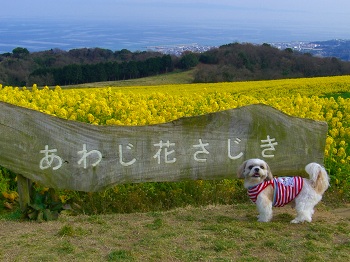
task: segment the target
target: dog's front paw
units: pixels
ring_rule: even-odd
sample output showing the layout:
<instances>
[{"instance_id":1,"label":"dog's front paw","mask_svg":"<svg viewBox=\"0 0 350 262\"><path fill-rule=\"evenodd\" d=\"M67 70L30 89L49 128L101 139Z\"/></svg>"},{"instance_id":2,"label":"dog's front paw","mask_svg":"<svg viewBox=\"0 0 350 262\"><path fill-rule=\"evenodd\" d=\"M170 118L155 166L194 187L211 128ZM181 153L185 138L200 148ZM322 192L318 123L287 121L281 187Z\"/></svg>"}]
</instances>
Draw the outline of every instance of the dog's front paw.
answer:
<instances>
[{"instance_id":1,"label":"dog's front paw","mask_svg":"<svg viewBox=\"0 0 350 262\"><path fill-rule=\"evenodd\" d=\"M272 213L268 212L262 212L264 213L260 213L257 218L258 218L258 222L267 222L271 221L273 216L272 217Z\"/></svg>"},{"instance_id":2,"label":"dog's front paw","mask_svg":"<svg viewBox=\"0 0 350 262\"><path fill-rule=\"evenodd\" d=\"M290 223L297 224L297 223L301 223L302 222L297 219L294 219L290 221Z\"/></svg>"},{"instance_id":3,"label":"dog's front paw","mask_svg":"<svg viewBox=\"0 0 350 262\"><path fill-rule=\"evenodd\" d=\"M258 222L269 222L271 219L264 217L260 217L259 215Z\"/></svg>"}]
</instances>

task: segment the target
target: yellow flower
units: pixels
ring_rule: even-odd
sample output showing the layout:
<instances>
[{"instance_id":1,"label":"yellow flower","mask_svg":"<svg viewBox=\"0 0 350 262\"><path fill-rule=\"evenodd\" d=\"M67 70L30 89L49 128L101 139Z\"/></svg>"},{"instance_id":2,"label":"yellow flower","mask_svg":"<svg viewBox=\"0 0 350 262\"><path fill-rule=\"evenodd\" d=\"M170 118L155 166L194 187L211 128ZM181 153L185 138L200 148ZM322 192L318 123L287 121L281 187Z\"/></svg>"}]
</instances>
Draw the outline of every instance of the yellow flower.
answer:
<instances>
[{"instance_id":1,"label":"yellow flower","mask_svg":"<svg viewBox=\"0 0 350 262\"><path fill-rule=\"evenodd\" d=\"M88 121L91 123L93 123L95 119L95 118L90 112L87 116Z\"/></svg>"},{"instance_id":2,"label":"yellow flower","mask_svg":"<svg viewBox=\"0 0 350 262\"><path fill-rule=\"evenodd\" d=\"M334 141L334 140L331 136L327 136L326 140L326 144L329 145L331 145Z\"/></svg>"},{"instance_id":3,"label":"yellow flower","mask_svg":"<svg viewBox=\"0 0 350 262\"><path fill-rule=\"evenodd\" d=\"M342 147L341 146L338 150L337 155L340 157L344 156L345 157L346 156L345 149Z\"/></svg>"},{"instance_id":4,"label":"yellow flower","mask_svg":"<svg viewBox=\"0 0 350 262\"><path fill-rule=\"evenodd\" d=\"M343 139L341 142L340 140L339 146L343 147L347 144L346 143Z\"/></svg>"}]
</instances>

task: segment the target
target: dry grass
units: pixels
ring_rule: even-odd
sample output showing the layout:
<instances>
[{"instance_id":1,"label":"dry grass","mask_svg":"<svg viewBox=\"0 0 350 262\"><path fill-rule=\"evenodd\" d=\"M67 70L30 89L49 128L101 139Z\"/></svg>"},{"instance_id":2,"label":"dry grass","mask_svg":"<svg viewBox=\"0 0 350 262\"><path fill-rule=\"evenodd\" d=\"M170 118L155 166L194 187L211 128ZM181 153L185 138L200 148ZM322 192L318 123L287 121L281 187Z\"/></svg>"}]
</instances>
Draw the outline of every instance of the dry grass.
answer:
<instances>
[{"instance_id":1,"label":"dry grass","mask_svg":"<svg viewBox=\"0 0 350 262\"><path fill-rule=\"evenodd\" d=\"M212 206L197 208L191 207L162 212L86 216L82 215L76 216L61 215L58 221L40 223L36 222L13 221L5 220L0 221L0 235L1 239L0 254L1 261L291 261L350 261L350 207L334 210L329 208L322 204L317 207L313 222L295 225L289 223L295 212L289 207L274 209L275 217L272 223L259 223L255 221L257 213L253 204L241 204L232 206Z\"/></svg>"}]
</instances>

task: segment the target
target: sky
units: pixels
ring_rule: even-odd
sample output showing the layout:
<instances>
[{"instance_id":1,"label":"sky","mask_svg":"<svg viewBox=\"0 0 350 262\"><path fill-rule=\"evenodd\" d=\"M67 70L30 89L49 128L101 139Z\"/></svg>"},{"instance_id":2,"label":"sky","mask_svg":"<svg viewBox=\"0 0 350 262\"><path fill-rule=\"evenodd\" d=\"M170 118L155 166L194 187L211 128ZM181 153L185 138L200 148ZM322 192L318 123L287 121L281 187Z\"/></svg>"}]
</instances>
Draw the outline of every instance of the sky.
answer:
<instances>
[{"instance_id":1,"label":"sky","mask_svg":"<svg viewBox=\"0 0 350 262\"><path fill-rule=\"evenodd\" d=\"M216 0L212 1L204 0L74 0L11 0L1 0L0 24L0 34L6 32L5 37L14 36L18 39L25 33L27 38L20 42L0 40L0 51L12 50L13 46L26 44L30 39L30 32L34 32L37 28L29 28L31 24L27 23L26 31L15 32L9 21L36 21L43 25L47 22L58 21L67 23L74 22L80 23L80 28L88 29L88 25L93 24L97 26L100 22L110 22L109 27L123 27L123 25L132 25L138 27L138 33L145 29L145 35L150 25L162 25L169 29L176 27L181 31L183 27L187 31L186 39L190 38L189 27L207 31L209 36L216 31L222 31L222 35L231 35L233 36L222 41L236 41L240 42L251 41L275 42L281 40L311 41L337 39L350 39L350 0L295 0L291 1L279 0ZM46 39L43 35L42 39L33 39L40 41L59 41L55 39ZM244 33L235 37L237 30ZM7 28L4 22L2 28L1 21L7 21Z\"/></svg>"},{"instance_id":2,"label":"sky","mask_svg":"<svg viewBox=\"0 0 350 262\"><path fill-rule=\"evenodd\" d=\"M295 0L291 1L277 0L216 0L212 1L200 0L149 0L145 1L137 0L62 0L58 1L38 0L33 0L29 1L25 0L5 1L3 0L1 4L1 11L0 18L23 18L52 19L62 19L69 20L73 19L84 20L119 20L131 22L146 22L150 21L161 22L173 22L200 23L204 21L208 21L226 23L262 23L264 24L278 26L279 22L287 23L300 22L313 26L323 25L328 27L329 23L336 27L349 28L350 24L349 12L350 8L350 0Z\"/></svg>"}]
</instances>

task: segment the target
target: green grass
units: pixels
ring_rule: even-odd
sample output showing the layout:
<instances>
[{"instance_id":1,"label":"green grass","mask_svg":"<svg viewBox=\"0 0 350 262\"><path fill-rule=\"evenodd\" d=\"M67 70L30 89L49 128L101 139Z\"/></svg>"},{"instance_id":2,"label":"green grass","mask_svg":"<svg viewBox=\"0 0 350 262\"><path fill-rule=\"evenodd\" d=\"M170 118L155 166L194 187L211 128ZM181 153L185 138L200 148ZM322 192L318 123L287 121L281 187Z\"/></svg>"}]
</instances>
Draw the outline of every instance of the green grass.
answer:
<instances>
[{"instance_id":1,"label":"green grass","mask_svg":"<svg viewBox=\"0 0 350 262\"><path fill-rule=\"evenodd\" d=\"M289 207L275 208L273 221L269 223L260 223L256 221L257 210L254 204L243 204L180 208L165 212L157 212L87 216L85 215L71 216L64 214L56 221L39 223L35 222L0 220L0 233L2 241L0 248L0 261L150 261L290 261L290 257L295 261L348 261L350 257L350 216L337 215L336 211L321 203L316 208L313 223L290 224L290 220L295 216L295 210Z\"/></svg>"},{"instance_id":2,"label":"green grass","mask_svg":"<svg viewBox=\"0 0 350 262\"><path fill-rule=\"evenodd\" d=\"M108 261L134 261L133 257L132 256L129 251L125 250L115 250L117 251L112 251L112 252L108 254Z\"/></svg>"},{"instance_id":3,"label":"green grass","mask_svg":"<svg viewBox=\"0 0 350 262\"><path fill-rule=\"evenodd\" d=\"M1 204L0 206L0 220L10 220L15 221L21 219L22 215L21 211L18 205L16 206L15 206L13 210L9 210L5 209Z\"/></svg>"},{"instance_id":4,"label":"green grass","mask_svg":"<svg viewBox=\"0 0 350 262\"><path fill-rule=\"evenodd\" d=\"M60 86L63 88L84 88L99 87L103 87L114 86L112 87L145 86L161 85L172 84L187 84L192 83L194 78L193 76L195 69L187 71L177 71L169 73L153 76L135 79L117 81L113 81L101 82L81 84L68 86Z\"/></svg>"},{"instance_id":5,"label":"green grass","mask_svg":"<svg viewBox=\"0 0 350 262\"><path fill-rule=\"evenodd\" d=\"M328 94L323 97L332 97L336 99L339 97L341 97L345 99L346 99L350 98L350 92L345 92L341 93L338 93Z\"/></svg>"}]
</instances>

